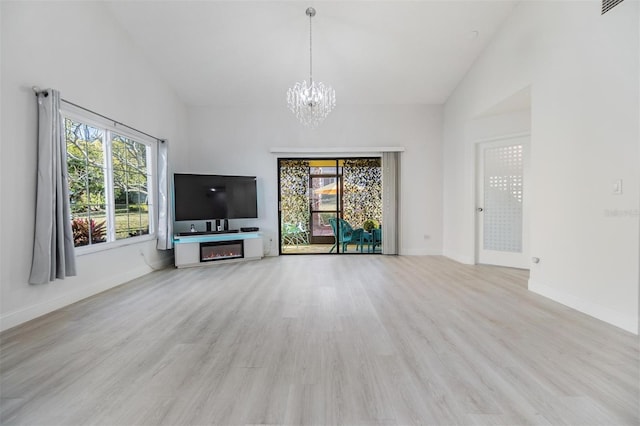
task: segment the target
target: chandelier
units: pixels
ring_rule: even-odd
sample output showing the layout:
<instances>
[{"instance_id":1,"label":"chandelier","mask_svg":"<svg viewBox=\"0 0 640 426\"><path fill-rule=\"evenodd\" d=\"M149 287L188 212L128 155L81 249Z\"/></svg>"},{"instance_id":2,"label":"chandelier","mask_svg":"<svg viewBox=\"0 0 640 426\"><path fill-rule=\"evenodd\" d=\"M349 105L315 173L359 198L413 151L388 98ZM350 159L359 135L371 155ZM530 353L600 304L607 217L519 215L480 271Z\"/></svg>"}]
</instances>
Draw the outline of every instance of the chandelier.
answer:
<instances>
[{"instance_id":1,"label":"chandelier","mask_svg":"<svg viewBox=\"0 0 640 426\"><path fill-rule=\"evenodd\" d=\"M302 124L311 128L317 127L327 116L332 111L336 104L335 95L335 90L321 82L314 81L312 75L312 27L311 22L317 11L312 7L306 8L306 15L309 16L310 26L310 76L309 81L296 82L294 86L288 89L287 96L288 107L296 116Z\"/></svg>"}]
</instances>

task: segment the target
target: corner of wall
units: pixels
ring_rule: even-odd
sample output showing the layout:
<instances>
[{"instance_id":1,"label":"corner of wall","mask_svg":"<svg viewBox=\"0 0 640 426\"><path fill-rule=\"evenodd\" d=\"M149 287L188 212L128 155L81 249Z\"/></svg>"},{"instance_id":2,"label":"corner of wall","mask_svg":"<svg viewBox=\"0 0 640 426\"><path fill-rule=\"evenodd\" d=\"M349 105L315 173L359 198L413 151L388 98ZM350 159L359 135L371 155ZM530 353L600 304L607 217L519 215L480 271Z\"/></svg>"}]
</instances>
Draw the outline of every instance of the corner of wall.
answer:
<instances>
[{"instance_id":1,"label":"corner of wall","mask_svg":"<svg viewBox=\"0 0 640 426\"><path fill-rule=\"evenodd\" d=\"M463 255L454 251L449 249L446 249L443 251L443 255L453 260L462 264L469 265L475 265L475 260L473 256Z\"/></svg>"},{"instance_id":2,"label":"corner of wall","mask_svg":"<svg viewBox=\"0 0 640 426\"><path fill-rule=\"evenodd\" d=\"M622 315L618 312L592 302L564 292L555 287L550 286L538 281L530 279L528 285L528 289L532 292L552 300L573 309L591 316L634 334L638 335L638 319L632 316Z\"/></svg>"}]
</instances>

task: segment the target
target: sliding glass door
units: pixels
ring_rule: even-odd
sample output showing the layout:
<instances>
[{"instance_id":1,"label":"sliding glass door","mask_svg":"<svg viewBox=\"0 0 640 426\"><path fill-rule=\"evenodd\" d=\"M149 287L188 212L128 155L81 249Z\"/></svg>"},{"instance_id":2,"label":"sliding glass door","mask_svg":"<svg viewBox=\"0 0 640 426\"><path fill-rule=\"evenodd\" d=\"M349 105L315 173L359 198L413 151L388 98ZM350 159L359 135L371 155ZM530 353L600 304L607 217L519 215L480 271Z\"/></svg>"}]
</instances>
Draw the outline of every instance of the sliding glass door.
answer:
<instances>
[{"instance_id":1,"label":"sliding glass door","mask_svg":"<svg viewBox=\"0 0 640 426\"><path fill-rule=\"evenodd\" d=\"M380 158L319 158L315 159L278 159L279 176L280 254L302 254L347 253L360 254L380 252L381 245L382 201L382 178Z\"/></svg>"}]
</instances>

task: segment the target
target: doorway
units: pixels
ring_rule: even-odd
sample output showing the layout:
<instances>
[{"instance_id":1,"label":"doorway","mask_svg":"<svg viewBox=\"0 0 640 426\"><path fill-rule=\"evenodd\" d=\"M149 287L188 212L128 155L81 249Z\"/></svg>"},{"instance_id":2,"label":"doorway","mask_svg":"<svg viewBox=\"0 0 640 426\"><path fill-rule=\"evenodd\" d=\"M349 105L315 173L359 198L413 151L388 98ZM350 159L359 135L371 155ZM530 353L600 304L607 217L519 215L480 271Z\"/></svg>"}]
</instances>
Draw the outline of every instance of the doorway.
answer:
<instances>
[{"instance_id":1,"label":"doorway","mask_svg":"<svg viewBox=\"0 0 640 426\"><path fill-rule=\"evenodd\" d=\"M335 240L331 223L338 218L342 217L342 168L343 164L339 160L333 159L328 160L309 160L309 196L310 244L315 245L326 244L333 245Z\"/></svg>"},{"instance_id":2,"label":"doorway","mask_svg":"<svg viewBox=\"0 0 640 426\"><path fill-rule=\"evenodd\" d=\"M278 159L279 225L280 254L368 254L381 252L382 196L382 175L381 158L320 158L298 159Z\"/></svg>"},{"instance_id":3,"label":"doorway","mask_svg":"<svg viewBox=\"0 0 640 426\"><path fill-rule=\"evenodd\" d=\"M476 263L529 269L528 228L528 218L526 188L528 184L529 154L529 135L482 142L477 145L476 208L477 250Z\"/></svg>"}]
</instances>

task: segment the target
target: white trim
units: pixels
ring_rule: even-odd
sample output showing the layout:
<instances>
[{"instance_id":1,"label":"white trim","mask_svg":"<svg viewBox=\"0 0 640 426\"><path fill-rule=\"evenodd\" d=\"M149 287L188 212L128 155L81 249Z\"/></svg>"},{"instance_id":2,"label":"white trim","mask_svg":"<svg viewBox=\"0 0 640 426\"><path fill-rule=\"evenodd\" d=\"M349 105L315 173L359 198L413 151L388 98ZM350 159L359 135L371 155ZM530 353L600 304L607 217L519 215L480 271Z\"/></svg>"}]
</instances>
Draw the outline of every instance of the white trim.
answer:
<instances>
[{"instance_id":1,"label":"white trim","mask_svg":"<svg viewBox=\"0 0 640 426\"><path fill-rule=\"evenodd\" d=\"M106 242L86 246L76 247L76 255L79 256L157 238L155 231L157 227L156 191L157 187L157 148L161 141L127 127L118 127L117 122L113 122L95 113L80 108L65 102L61 109L64 118L94 127L102 132L105 203L105 214L107 221ZM123 243L116 239L115 224L115 210L113 164L112 152L113 140L115 136L125 138L146 147L147 167L147 199L148 235L133 238L137 241Z\"/></svg>"},{"instance_id":2,"label":"white trim","mask_svg":"<svg viewBox=\"0 0 640 426\"><path fill-rule=\"evenodd\" d=\"M92 285L80 286L78 290L66 294L60 297L51 299L16 311L0 315L0 331L3 331L59 309L99 293L126 283L131 280L142 276L150 272L151 268L146 265L133 269L127 270L120 274L110 275L105 279Z\"/></svg>"},{"instance_id":3,"label":"white trim","mask_svg":"<svg viewBox=\"0 0 640 426\"><path fill-rule=\"evenodd\" d=\"M137 244L157 239L155 234L147 234L144 235L117 240L109 242L98 243L84 246L75 247L75 252L76 256L81 256L94 253L122 247L134 244Z\"/></svg>"},{"instance_id":4,"label":"white trim","mask_svg":"<svg viewBox=\"0 0 640 426\"><path fill-rule=\"evenodd\" d=\"M442 256L442 251L435 249L401 249L399 253L399 255L404 256Z\"/></svg>"},{"instance_id":5,"label":"white trim","mask_svg":"<svg viewBox=\"0 0 640 426\"><path fill-rule=\"evenodd\" d=\"M65 116L69 115L73 118L76 118L83 122L97 127L109 129L116 133L117 135L136 140L137 142L158 143L159 139L148 135L142 132L120 123L116 121L107 119L99 114L80 107L78 107L64 100L61 100L61 108L60 108ZM91 120L88 122L85 120Z\"/></svg>"},{"instance_id":6,"label":"white trim","mask_svg":"<svg viewBox=\"0 0 640 426\"><path fill-rule=\"evenodd\" d=\"M537 281L530 279L528 283L528 289L532 292L576 310L629 332L638 335L638 319L631 316L621 315L619 312L593 302L585 300L552 287Z\"/></svg>"},{"instance_id":7,"label":"white trim","mask_svg":"<svg viewBox=\"0 0 640 426\"><path fill-rule=\"evenodd\" d=\"M395 152L405 152L405 147L272 147L270 149L270 153L285 154L308 154L331 153L372 153Z\"/></svg>"},{"instance_id":8,"label":"white trim","mask_svg":"<svg viewBox=\"0 0 640 426\"><path fill-rule=\"evenodd\" d=\"M531 136L531 132L519 132L517 133L508 134L497 136L496 136L474 140L474 144L484 143L489 142L494 142L501 141L514 138L526 137L530 137Z\"/></svg>"},{"instance_id":9,"label":"white trim","mask_svg":"<svg viewBox=\"0 0 640 426\"><path fill-rule=\"evenodd\" d=\"M475 264L475 260L473 256L463 255L460 254L448 249L444 249L443 252L443 256L444 256L453 260L459 263L467 265L473 265Z\"/></svg>"},{"instance_id":10,"label":"white trim","mask_svg":"<svg viewBox=\"0 0 640 426\"><path fill-rule=\"evenodd\" d=\"M104 187L104 193L106 205L105 208L107 228L107 242L116 241L115 220L115 201L114 186L113 182L114 178L112 152L113 137L109 129L104 129L104 139L102 143L103 149L103 165L104 169L103 173ZM94 244L92 241L89 246ZM91 237L91 232L89 232L89 236Z\"/></svg>"}]
</instances>

